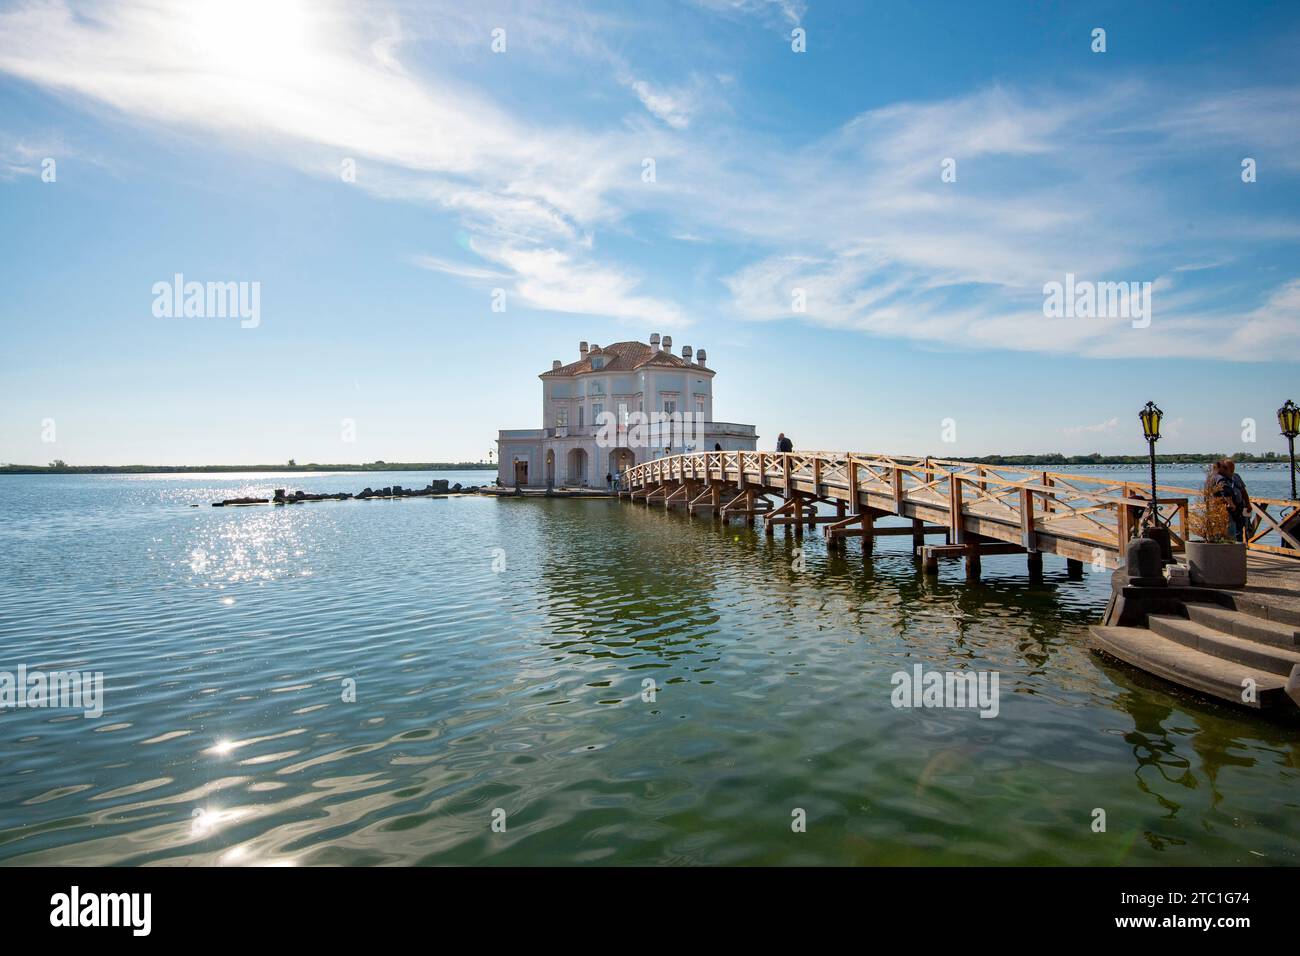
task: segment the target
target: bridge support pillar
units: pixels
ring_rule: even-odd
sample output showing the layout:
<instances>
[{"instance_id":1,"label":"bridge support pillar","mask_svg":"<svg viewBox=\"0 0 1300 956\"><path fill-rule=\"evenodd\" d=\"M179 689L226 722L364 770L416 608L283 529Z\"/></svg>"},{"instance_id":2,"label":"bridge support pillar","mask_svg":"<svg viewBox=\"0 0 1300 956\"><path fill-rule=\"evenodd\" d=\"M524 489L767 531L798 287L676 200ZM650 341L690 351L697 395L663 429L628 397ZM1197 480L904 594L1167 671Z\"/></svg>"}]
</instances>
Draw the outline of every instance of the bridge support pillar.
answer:
<instances>
[{"instance_id":1,"label":"bridge support pillar","mask_svg":"<svg viewBox=\"0 0 1300 956\"><path fill-rule=\"evenodd\" d=\"M937 576L939 571L939 564L937 555L929 551L922 551L923 563L923 574L931 576Z\"/></svg>"},{"instance_id":2,"label":"bridge support pillar","mask_svg":"<svg viewBox=\"0 0 1300 956\"><path fill-rule=\"evenodd\" d=\"M1033 583L1041 583L1043 580L1043 557L1041 552L1035 551L1029 551L1027 555L1029 579Z\"/></svg>"},{"instance_id":3,"label":"bridge support pillar","mask_svg":"<svg viewBox=\"0 0 1300 956\"><path fill-rule=\"evenodd\" d=\"M1083 562L1076 559L1067 559L1067 577L1071 580L1082 580L1084 575L1083 568Z\"/></svg>"},{"instance_id":4,"label":"bridge support pillar","mask_svg":"<svg viewBox=\"0 0 1300 956\"><path fill-rule=\"evenodd\" d=\"M975 535L970 535L969 540L965 542L965 568L967 581L977 582L981 575L981 563L979 539Z\"/></svg>"},{"instance_id":5,"label":"bridge support pillar","mask_svg":"<svg viewBox=\"0 0 1300 956\"><path fill-rule=\"evenodd\" d=\"M920 548L924 545L924 535L923 531L924 523L921 519L912 518L912 545L914 554L918 553Z\"/></svg>"}]
</instances>

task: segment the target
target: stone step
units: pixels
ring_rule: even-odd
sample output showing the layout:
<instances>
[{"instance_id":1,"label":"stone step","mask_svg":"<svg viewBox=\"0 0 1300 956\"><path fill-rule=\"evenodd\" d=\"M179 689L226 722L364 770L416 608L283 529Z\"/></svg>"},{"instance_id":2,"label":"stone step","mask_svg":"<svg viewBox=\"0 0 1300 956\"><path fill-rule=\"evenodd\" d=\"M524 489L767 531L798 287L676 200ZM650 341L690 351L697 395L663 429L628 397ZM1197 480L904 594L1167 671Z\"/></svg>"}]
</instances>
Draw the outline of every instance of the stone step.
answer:
<instances>
[{"instance_id":1,"label":"stone step","mask_svg":"<svg viewBox=\"0 0 1300 956\"><path fill-rule=\"evenodd\" d=\"M1240 611L1256 618L1290 625L1300 628L1300 608L1287 601L1271 596L1233 592L1232 596L1235 607Z\"/></svg>"},{"instance_id":2,"label":"stone step","mask_svg":"<svg viewBox=\"0 0 1300 956\"><path fill-rule=\"evenodd\" d=\"M1090 637L1094 647L1126 663L1177 684L1237 705L1257 709L1295 706L1285 691L1285 680L1276 674L1210 655L1143 628L1097 626L1090 627ZM1255 692L1253 700L1243 700L1243 681L1254 680Z\"/></svg>"},{"instance_id":3,"label":"stone step","mask_svg":"<svg viewBox=\"0 0 1300 956\"><path fill-rule=\"evenodd\" d=\"M1185 605L1190 620L1236 637L1286 648L1300 647L1300 628L1293 624L1264 619L1242 611L1235 611L1209 604L1189 603Z\"/></svg>"},{"instance_id":4,"label":"stone step","mask_svg":"<svg viewBox=\"0 0 1300 956\"><path fill-rule=\"evenodd\" d=\"M1147 621L1152 632L1204 653L1253 668L1276 674L1284 678L1288 677L1295 665L1300 664L1300 652L1231 635L1206 624L1176 616L1150 615Z\"/></svg>"}]
</instances>

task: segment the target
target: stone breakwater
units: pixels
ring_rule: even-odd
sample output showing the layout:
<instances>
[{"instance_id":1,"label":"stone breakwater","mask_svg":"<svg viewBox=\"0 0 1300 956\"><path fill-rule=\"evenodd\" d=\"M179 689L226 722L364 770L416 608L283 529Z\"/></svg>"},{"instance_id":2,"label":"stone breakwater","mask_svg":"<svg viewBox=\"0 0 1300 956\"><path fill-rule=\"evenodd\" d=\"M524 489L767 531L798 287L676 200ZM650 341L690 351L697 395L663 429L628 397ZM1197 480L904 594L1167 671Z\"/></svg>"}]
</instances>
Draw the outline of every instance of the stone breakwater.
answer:
<instances>
[{"instance_id":1,"label":"stone breakwater","mask_svg":"<svg viewBox=\"0 0 1300 956\"><path fill-rule=\"evenodd\" d=\"M273 498L240 497L213 502L212 507L259 505L265 504L287 505L313 501L334 500L341 501L345 500L388 499L415 497L439 498L452 494L479 494L480 486L462 486L459 482L451 486L446 479L438 479L421 489L405 488L399 485L388 486L378 489L367 487L355 494L348 492L318 494L301 491L288 492L284 489L275 489Z\"/></svg>"}]
</instances>

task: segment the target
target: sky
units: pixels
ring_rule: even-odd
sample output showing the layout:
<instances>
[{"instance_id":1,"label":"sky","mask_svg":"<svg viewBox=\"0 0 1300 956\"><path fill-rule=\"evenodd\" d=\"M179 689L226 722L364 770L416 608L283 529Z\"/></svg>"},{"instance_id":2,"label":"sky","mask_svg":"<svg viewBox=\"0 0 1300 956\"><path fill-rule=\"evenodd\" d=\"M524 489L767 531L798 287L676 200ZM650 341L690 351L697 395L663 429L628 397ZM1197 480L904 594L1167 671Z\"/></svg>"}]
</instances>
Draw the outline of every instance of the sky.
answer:
<instances>
[{"instance_id":1,"label":"sky","mask_svg":"<svg viewBox=\"0 0 1300 956\"><path fill-rule=\"evenodd\" d=\"M578 358L578 345L666 335L709 353L717 420L757 424L763 449L783 430L799 448L955 457L1003 453L1144 453L1137 409L1154 399L1166 413L1161 452L1284 450L1274 412L1300 390L1300 4L1260 2L823 2L819 0L695 0L611 3L342 3L287 0L11 0L0 16L0 463L167 464L486 460L499 428L540 428L541 371ZM167 314L175 275L190 283L237 283L258 305L241 316ZM1124 282L1105 309L1050 314L1048 289L1069 277L1072 289Z\"/></svg>"}]
</instances>

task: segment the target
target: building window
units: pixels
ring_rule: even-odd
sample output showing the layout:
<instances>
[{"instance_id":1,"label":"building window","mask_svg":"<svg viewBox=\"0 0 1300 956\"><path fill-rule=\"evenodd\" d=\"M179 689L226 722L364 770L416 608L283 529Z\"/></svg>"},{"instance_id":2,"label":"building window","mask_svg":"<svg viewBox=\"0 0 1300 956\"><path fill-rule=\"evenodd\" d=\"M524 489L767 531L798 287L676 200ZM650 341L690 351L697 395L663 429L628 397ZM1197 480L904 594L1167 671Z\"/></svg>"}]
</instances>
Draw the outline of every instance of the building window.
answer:
<instances>
[{"instance_id":1,"label":"building window","mask_svg":"<svg viewBox=\"0 0 1300 956\"><path fill-rule=\"evenodd\" d=\"M704 396L696 396L696 413L703 421L706 411L706 402Z\"/></svg>"},{"instance_id":2,"label":"building window","mask_svg":"<svg viewBox=\"0 0 1300 956\"><path fill-rule=\"evenodd\" d=\"M598 424L600 421L600 417L603 412L603 403L593 403L592 410L593 408L593 424Z\"/></svg>"},{"instance_id":3,"label":"building window","mask_svg":"<svg viewBox=\"0 0 1300 956\"><path fill-rule=\"evenodd\" d=\"M555 421L557 429L567 427L568 423L568 409L565 405L556 409L556 416Z\"/></svg>"},{"instance_id":4,"label":"building window","mask_svg":"<svg viewBox=\"0 0 1300 956\"><path fill-rule=\"evenodd\" d=\"M584 406L580 404L578 407L578 428L581 429L584 427Z\"/></svg>"},{"instance_id":5,"label":"building window","mask_svg":"<svg viewBox=\"0 0 1300 956\"><path fill-rule=\"evenodd\" d=\"M676 400L666 399L663 402L663 412L667 415L675 414L676 410Z\"/></svg>"}]
</instances>

